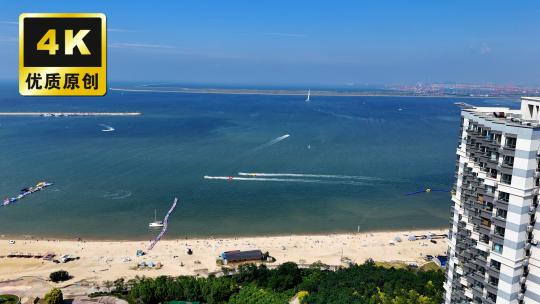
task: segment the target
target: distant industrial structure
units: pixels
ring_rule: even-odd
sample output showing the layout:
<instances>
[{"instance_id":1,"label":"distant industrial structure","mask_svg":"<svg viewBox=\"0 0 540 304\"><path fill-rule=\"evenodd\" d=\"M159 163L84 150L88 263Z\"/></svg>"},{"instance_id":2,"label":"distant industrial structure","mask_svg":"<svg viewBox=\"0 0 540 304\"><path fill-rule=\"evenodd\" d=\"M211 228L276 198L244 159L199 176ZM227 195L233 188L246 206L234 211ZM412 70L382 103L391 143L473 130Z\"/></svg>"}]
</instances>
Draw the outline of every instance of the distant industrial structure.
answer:
<instances>
[{"instance_id":1,"label":"distant industrial structure","mask_svg":"<svg viewBox=\"0 0 540 304\"><path fill-rule=\"evenodd\" d=\"M537 244L540 237L540 225L537 221L537 210L540 187L540 97L522 97L521 110L493 107L474 107L462 103L461 124L457 152L456 179L455 190L452 195L451 228L449 235L448 265L444 287L446 291L445 303L486 303L490 304L515 303L540 303L540 252Z\"/></svg>"}]
</instances>

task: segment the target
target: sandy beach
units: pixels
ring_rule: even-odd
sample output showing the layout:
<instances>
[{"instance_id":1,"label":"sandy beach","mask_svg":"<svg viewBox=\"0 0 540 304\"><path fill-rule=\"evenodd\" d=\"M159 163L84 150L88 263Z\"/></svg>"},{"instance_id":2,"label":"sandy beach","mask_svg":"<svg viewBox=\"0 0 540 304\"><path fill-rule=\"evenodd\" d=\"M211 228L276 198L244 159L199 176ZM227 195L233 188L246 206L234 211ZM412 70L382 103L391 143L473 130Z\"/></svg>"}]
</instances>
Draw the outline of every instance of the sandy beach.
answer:
<instances>
[{"instance_id":1,"label":"sandy beach","mask_svg":"<svg viewBox=\"0 0 540 304\"><path fill-rule=\"evenodd\" d=\"M383 232L318 235L300 235L232 238L214 238L163 240L143 256L135 256L138 249L146 250L148 242L142 241L82 241L35 239L18 239L11 245L7 237L0 239L0 282L26 277L41 279L47 279L50 273L57 270L67 270L74 278L63 283L64 287L75 282L86 281L100 283L122 277L129 279L136 276L183 275L204 275L222 269L215 262L221 252L236 249L242 250L257 249L269 252L276 260L275 265L289 261L301 264L309 264L319 261L329 265L340 265L343 256L357 263L362 263L369 258L383 262L396 261L423 264L425 255L434 255L445 254L447 247L446 239L438 239L436 244L426 240L407 241L408 235L445 234L446 230ZM7 254L16 253L42 254L46 252L55 252L57 260L61 255L69 254L80 258L66 263L56 263L38 258L7 258ZM136 264L145 261L163 264L160 269L135 269ZM402 241L390 243L398 235ZM188 247L194 251L192 255L187 254Z\"/></svg>"}]
</instances>

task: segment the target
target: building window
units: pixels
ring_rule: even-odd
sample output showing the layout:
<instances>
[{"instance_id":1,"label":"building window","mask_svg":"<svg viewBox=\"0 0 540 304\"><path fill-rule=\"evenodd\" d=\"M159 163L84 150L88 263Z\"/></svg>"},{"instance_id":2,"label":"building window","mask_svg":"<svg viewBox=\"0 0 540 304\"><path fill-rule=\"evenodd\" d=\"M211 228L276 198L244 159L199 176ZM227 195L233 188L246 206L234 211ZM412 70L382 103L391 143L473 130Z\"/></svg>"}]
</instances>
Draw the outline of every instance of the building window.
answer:
<instances>
[{"instance_id":1,"label":"building window","mask_svg":"<svg viewBox=\"0 0 540 304\"><path fill-rule=\"evenodd\" d=\"M491 152L490 156L490 160L493 161L498 161L498 156L500 155L496 152Z\"/></svg>"},{"instance_id":2,"label":"building window","mask_svg":"<svg viewBox=\"0 0 540 304\"><path fill-rule=\"evenodd\" d=\"M484 251L480 251L479 253L478 251L478 256L484 257L483 258L483 259L487 259L488 253Z\"/></svg>"},{"instance_id":3,"label":"building window","mask_svg":"<svg viewBox=\"0 0 540 304\"><path fill-rule=\"evenodd\" d=\"M509 200L509 193L499 191L498 199L501 201L506 202L510 201Z\"/></svg>"},{"instance_id":4,"label":"building window","mask_svg":"<svg viewBox=\"0 0 540 304\"><path fill-rule=\"evenodd\" d=\"M491 221L489 219L485 218L481 218L481 223L483 226L490 227L491 225Z\"/></svg>"},{"instance_id":5,"label":"building window","mask_svg":"<svg viewBox=\"0 0 540 304\"><path fill-rule=\"evenodd\" d=\"M506 219L507 215L507 211L503 209L497 209L496 216L497 214L497 217L504 219Z\"/></svg>"},{"instance_id":6,"label":"building window","mask_svg":"<svg viewBox=\"0 0 540 304\"><path fill-rule=\"evenodd\" d=\"M514 157L512 156L504 156L504 160L503 161L505 165L512 167L514 163Z\"/></svg>"},{"instance_id":7,"label":"building window","mask_svg":"<svg viewBox=\"0 0 540 304\"><path fill-rule=\"evenodd\" d=\"M490 263L490 267L497 270L500 270L501 267L501 263L497 261L492 259Z\"/></svg>"},{"instance_id":8,"label":"building window","mask_svg":"<svg viewBox=\"0 0 540 304\"><path fill-rule=\"evenodd\" d=\"M511 184L512 176L513 175L506 174L502 174L501 177L501 182L507 184Z\"/></svg>"},{"instance_id":9,"label":"building window","mask_svg":"<svg viewBox=\"0 0 540 304\"><path fill-rule=\"evenodd\" d=\"M501 134L495 134L494 137L495 141L499 144L501 143L501 138L502 138Z\"/></svg>"},{"instance_id":10,"label":"building window","mask_svg":"<svg viewBox=\"0 0 540 304\"><path fill-rule=\"evenodd\" d=\"M516 147L516 138L510 137L506 137L505 146L505 147L513 149Z\"/></svg>"},{"instance_id":11,"label":"building window","mask_svg":"<svg viewBox=\"0 0 540 304\"><path fill-rule=\"evenodd\" d=\"M489 240L490 240L488 235L482 234L480 236L480 241L486 244L489 244Z\"/></svg>"},{"instance_id":12,"label":"building window","mask_svg":"<svg viewBox=\"0 0 540 304\"><path fill-rule=\"evenodd\" d=\"M502 254L503 250L503 245L497 243L493 243L493 246L492 247L493 251L498 252L496 253Z\"/></svg>"},{"instance_id":13,"label":"building window","mask_svg":"<svg viewBox=\"0 0 540 304\"><path fill-rule=\"evenodd\" d=\"M490 173L490 177L493 178L497 178L497 170L495 169L491 169Z\"/></svg>"},{"instance_id":14,"label":"building window","mask_svg":"<svg viewBox=\"0 0 540 304\"><path fill-rule=\"evenodd\" d=\"M494 294L490 292L488 292L487 294L488 300L489 298L492 302L496 302L497 300L497 296Z\"/></svg>"},{"instance_id":15,"label":"building window","mask_svg":"<svg viewBox=\"0 0 540 304\"><path fill-rule=\"evenodd\" d=\"M504 237L505 233L505 228L499 226L495 226L494 234L499 235L499 236Z\"/></svg>"},{"instance_id":16,"label":"building window","mask_svg":"<svg viewBox=\"0 0 540 304\"><path fill-rule=\"evenodd\" d=\"M496 286L498 286L499 279L492 276L489 276L489 280L488 281L491 285Z\"/></svg>"}]
</instances>

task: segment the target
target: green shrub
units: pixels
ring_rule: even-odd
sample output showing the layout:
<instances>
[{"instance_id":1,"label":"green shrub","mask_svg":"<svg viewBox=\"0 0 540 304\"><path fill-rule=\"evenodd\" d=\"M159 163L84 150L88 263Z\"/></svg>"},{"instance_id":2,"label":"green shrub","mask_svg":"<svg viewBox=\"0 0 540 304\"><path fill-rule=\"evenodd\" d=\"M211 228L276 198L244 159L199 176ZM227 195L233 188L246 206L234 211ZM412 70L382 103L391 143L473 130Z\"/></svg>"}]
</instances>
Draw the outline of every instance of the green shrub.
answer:
<instances>
[{"instance_id":1,"label":"green shrub","mask_svg":"<svg viewBox=\"0 0 540 304\"><path fill-rule=\"evenodd\" d=\"M53 288L50 292L45 295L44 299L47 304L62 304L63 302L63 295L61 290L57 288Z\"/></svg>"},{"instance_id":2,"label":"green shrub","mask_svg":"<svg viewBox=\"0 0 540 304\"><path fill-rule=\"evenodd\" d=\"M50 277L51 281L56 282L62 282L71 279L71 277L67 271L61 270L60 271L56 271L51 273L49 277Z\"/></svg>"},{"instance_id":3,"label":"green shrub","mask_svg":"<svg viewBox=\"0 0 540 304\"><path fill-rule=\"evenodd\" d=\"M0 295L0 304L18 304L20 299L19 298L19 297L15 295L6 294L4 295Z\"/></svg>"}]
</instances>

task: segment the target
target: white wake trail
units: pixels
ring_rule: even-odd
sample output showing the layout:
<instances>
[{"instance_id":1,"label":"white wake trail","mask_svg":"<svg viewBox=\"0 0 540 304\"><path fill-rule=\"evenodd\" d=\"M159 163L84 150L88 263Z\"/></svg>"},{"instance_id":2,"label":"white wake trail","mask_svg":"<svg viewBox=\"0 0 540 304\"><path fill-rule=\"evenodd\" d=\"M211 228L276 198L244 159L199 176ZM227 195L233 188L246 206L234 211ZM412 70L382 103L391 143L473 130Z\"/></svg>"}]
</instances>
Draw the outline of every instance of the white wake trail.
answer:
<instances>
[{"instance_id":1,"label":"white wake trail","mask_svg":"<svg viewBox=\"0 0 540 304\"><path fill-rule=\"evenodd\" d=\"M238 175L242 176L246 176L259 177L257 176L266 177L305 177L318 178L341 179L364 180L382 180L376 177L362 176L337 175L321 174L309 174L287 173L263 173L255 172L251 173L243 172L239 172Z\"/></svg>"},{"instance_id":2,"label":"white wake trail","mask_svg":"<svg viewBox=\"0 0 540 304\"><path fill-rule=\"evenodd\" d=\"M104 124L103 124L98 125L106 129L103 129L100 131L104 132L111 132L116 130L111 126Z\"/></svg>"},{"instance_id":3,"label":"white wake trail","mask_svg":"<svg viewBox=\"0 0 540 304\"><path fill-rule=\"evenodd\" d=\"M285 134L285 135L278 137L272 140L257 147L251 150L251 152L257 151L271 146L291 136L289 135L291 134Z\"/></svg>"},{"instance_id":4,"label":"white wake trail","mask_svg":"<svg viewBox=\"0 0 540 304\"><path fill-rule=\"evenodd\" d=\"M247 181L270 182L281 182L304 183L329 184L342 185L346 185L365 186L370 185L362 182L350 181L334 181L326 180L306 179L302 179L294 178L296 179L278 178L272 178L256 177L248 178L250 177L214 176L204 176L203 179L213 180L217 180L238 181Z\"/></svg>"}]
</instances>

